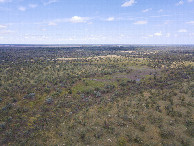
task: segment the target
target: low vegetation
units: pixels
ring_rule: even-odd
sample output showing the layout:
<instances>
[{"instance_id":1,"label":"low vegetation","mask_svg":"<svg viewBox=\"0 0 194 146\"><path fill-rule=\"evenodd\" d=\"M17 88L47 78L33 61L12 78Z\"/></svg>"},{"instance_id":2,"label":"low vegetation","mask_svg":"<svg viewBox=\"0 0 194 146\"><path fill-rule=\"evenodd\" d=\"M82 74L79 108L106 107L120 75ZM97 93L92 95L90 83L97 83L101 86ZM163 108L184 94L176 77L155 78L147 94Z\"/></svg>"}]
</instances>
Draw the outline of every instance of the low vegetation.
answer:
<instances>
[{"instance_id":1,"label":"low vegetation","mask_svg":"<svg viewBox=\"0 0 194 146\"><path fill-rule=\"evenodd\" d=\"M56 48L32 47L0 47L0 145L116 145L120 146L131 145L194 145L193 137L194 125L194 69L193 46L160 46L156 47L150 46L126 46L122 47L114 46L83 46L81 47Z\"/></svg>"}]
</instances>

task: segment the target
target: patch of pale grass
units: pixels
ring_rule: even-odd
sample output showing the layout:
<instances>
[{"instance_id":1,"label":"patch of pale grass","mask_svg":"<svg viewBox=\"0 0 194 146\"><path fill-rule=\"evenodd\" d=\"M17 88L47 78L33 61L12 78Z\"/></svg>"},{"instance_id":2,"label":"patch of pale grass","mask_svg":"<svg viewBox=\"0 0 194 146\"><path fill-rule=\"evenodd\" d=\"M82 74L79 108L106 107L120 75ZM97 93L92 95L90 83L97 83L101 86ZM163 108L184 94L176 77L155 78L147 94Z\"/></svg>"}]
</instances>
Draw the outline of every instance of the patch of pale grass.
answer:
<instances>
[{"instance_id":1,"label":"patch of pale grass","mask_svg":"<svg viewBox=\"0 0 194 146\"><path fill-rule=\"evenodd\" d=\"M108 55L106 56L98 56L94 57L82 58L57 58L57 60L62 61L67 61L81 59L85 59L89 60L90 59L94 59L107 58L119 58L122 56L114 55Z\"/></svg>"}]
</instances>

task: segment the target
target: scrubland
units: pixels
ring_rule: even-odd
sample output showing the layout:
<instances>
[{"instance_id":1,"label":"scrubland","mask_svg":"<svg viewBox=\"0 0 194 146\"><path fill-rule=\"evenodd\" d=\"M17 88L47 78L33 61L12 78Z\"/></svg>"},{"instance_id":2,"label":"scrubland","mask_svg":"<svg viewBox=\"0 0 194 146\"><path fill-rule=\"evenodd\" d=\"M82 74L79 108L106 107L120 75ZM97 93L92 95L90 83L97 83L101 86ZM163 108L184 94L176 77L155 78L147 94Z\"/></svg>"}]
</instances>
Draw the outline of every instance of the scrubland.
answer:
<instances>
[{"instance_id":1,"label":"scrubland","mask_svg":"<svg viewBox=\"0 0 194 146\"><path fill-rule=\"evenodd\" d=\"M56 48L0 48L0 144L3 145L102 145L116 145L120 146L131 145L186 145L184 146L194 145L194 87L194 48L182 49L163 49L143 47L114 47L106 47Z\"/></svg>"}]
</instances>

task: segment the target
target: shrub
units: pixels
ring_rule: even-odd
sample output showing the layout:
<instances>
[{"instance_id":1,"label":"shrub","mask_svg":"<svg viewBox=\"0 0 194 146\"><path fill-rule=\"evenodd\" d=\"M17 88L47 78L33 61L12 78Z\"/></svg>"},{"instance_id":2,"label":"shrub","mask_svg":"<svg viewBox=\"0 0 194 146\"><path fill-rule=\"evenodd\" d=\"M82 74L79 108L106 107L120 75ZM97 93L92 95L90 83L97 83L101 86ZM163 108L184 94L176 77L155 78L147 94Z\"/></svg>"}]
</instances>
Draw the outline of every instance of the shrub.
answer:
<instances>
[{"instance_id":1,"label":"shrub","mask_svg":"<svg viewBox=\"0 0 194 146\"><path fill-rule=\"evenodd\" d=\"M143 142L142 138L137 135L136 135L134 139L134 142L140 144L144 143Z\"/></svg>"},{"instance_id":2,"label":"shrub","mask_svg":"<svg viewBox=\"0 0 194 146\"><path fill-rule=\"evenodd\" d=\"M2 123L0 123L0 131L5 130L6 126L6 123L4 122Z\"/></svg>"},{"instance_id":3,"label":"shrub","mask_svg":"<svg viewBox=\"0 0 194 146\"><path fill-rule=\"evenodd\" d=\"M97 91L94 91L94 94L96 98L101 97L101 92Z\"/></svg>"},{"instance_id":4,"label":"shrub","mask_svg":"<svg viewBox=\"0 0 194 146\"><path fill-rule=\"evenodd\" d=\"M53 100L52 97L50 97L46 99L45 102L45 103L50 104L54 101Z\"/></svg>"},{"instance_id":5,"label":"shrub","mask_svg":"<svg viewBox=\"0 0 194 146\"><path fill-rule=\"evenodd\" d=\"M35 93L31 93L29 94L25 96L24 95L24 99L34 99L35 97Z\"/></svg>"},{"instance_id":6,"label":"shrub","mask_svg":"<svg viewBox=\"0 0 194 146\"><path fill-rule=\"evenodd\" d=\"M176 137L175 136L175 135L174 131L167 129L161 129L160 134L163 139L168 139Z\"/></svg>"},{"instance_id":7,"label":"shrub","mask_svg":"<svg viewBox=\"0 0 194 146\"><path fill-rule=\"evenodd\" d=\"M119 138L118 139L118 146L124 146L128 143L127 142L125 137L121 137Z\"/></svg>"},{"instance_id":8,"label":"shrub","mask_svg":"<svg viewBox=\"0 0 194 146\"><path fill-rule=\"evenodd\" d=\"M194 126L191 126L187 128L187 133L192 137L194 137Z\"/></svg>"}]
</instances>

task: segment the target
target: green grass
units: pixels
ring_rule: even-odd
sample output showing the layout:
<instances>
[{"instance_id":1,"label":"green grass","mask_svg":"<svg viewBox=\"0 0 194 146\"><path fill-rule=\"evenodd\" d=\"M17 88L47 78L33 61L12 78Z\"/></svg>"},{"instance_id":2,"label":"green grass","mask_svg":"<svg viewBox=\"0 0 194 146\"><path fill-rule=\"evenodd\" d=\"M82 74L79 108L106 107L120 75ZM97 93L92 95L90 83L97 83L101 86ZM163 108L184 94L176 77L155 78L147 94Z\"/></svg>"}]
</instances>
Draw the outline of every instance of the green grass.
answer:
<instances>
[{"instance_id":1,"label":"green grass","mask_svg":"<svg viewBox=\"0 0 194 146\"><path fill-rule=\"evenodd\" d=\"M77 83L73 86L71 90L72 90L72 94L76 94L80 92L80 93L86 91L90 90L94 90L96 88L103 88L105 86L105 82L102 82L89 79L84 79L84 81L81 81Z\"/></svg>"}]
</instances>

